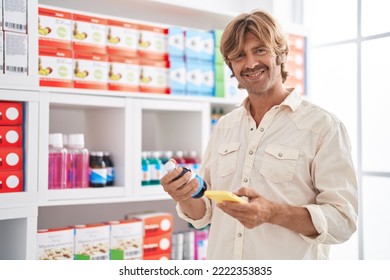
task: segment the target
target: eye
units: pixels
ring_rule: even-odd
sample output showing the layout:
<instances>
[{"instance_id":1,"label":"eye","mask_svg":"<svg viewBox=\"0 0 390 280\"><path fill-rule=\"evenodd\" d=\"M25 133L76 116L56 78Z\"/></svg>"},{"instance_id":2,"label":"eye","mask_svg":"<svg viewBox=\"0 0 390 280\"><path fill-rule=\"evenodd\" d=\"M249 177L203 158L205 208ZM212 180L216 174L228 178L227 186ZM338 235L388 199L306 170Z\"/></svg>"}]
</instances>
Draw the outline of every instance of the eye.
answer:
<instances>
[{"instance_id":1,"label":"eye","mask_svg":"<svg viewBox=\"0 0 390 280\"><path fill-rule=\"evenodd\" d=\"M267 49L263 47L259 48L258 47L255 51L256 54L263 55L267 53Z\"/></svg>"}]
</instances>

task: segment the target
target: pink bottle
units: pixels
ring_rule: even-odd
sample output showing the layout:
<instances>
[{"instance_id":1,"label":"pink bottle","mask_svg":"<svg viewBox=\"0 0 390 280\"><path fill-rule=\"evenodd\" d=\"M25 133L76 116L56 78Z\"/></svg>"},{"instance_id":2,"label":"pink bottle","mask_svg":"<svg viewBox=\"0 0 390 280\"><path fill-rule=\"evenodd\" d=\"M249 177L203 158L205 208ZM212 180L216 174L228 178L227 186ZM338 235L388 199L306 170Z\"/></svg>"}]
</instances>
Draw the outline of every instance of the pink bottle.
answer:
<instances>
[{"instance_id":1,"label":"pink bottle","mask_svg":"<svg viewBox=\"0 0 390 280\"><path fill-rule=\"evenodd\" d=\"M67 176L66 172L67 160L67 150L63 146L62 137L62 133L55 133L49 135L49 154L48 177L48 189L62 189L66 188L67 184Z\"/></svg>"},{"instance_id":2,"label":"pink bottle","mask_svg":"<svg viewBox=\"0 0 390 280\"><path fill-rule=\"evenodd\" d=\"M186 166L186 162L184 158L184 152L182 151L176 151L174 154L173 158L176 162L178 166Z\"/></svg>"},{"instance_id":3,"label":"pink bottle","mask_svg":"<svg viewBox=\"0 0 390 280\"><path fill-rule=\"evenodd\" d=\"M68 134L68 148L69 158L71 162L69 165L71 170L68 170L68 179L72 182L68 185L72 188L85 188L89 187L89 154L88 150L84 146L84 134Z\"/></svg>"}]
</instances>

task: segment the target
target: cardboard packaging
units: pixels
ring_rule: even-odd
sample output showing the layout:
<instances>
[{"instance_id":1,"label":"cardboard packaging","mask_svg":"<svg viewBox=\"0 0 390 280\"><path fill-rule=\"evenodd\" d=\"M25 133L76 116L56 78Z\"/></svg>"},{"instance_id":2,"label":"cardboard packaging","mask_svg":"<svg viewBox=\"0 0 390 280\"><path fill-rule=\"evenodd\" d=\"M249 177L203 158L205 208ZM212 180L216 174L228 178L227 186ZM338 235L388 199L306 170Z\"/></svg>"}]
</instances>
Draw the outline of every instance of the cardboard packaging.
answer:
<instances>
[{"instance_id":1,"label":"cardboard packaging","mask_svg":"<svg viewBox=\"0 0 390 280\"><path fill-rule=\"evenodd\" d=\"M17 125L13 126L0 126L0 148L18 147L22 147L23 141L23 129L22 125Z\"/></svg>"},{"instance_id":2,"label":"cardboard packaging","mask_svg":"<svg viewBox=\"0 0 390 280\"><path fill-rule=\"evenodd\" d=\"M168 60L168 28L157 26L140 24L138 27L140 32L139 37L138 52L141 58L144 58L152 60Z\"/></svg>"},{"instance_id":3,"label":"cardboard packaging","mask_svg":"<svg viewBox=\"0 0 390 280\"><path fill-rule=\"evenodd\" d=\"M110 245L110 228L108 224L100 223L95 224L77 225L73 227L74 229L74 238L75 260L109 260L110 254L109 243Z\"/></svg>"},{"instance_id":4,"label":"cardboard packaging","mask_svg":"<svg viewBox=\"0 0 390 280\"><path fill-rule=\"evenodd\" d=\"M172 243L172 232L160 235L150 236L144 238L143 250L144 258L150 257L154 256L154 257L158 256L162 254L166 254L167 257L170 258Z\"/></svg>"},{"instance_id":5,"label":"cardboard packaging","mask_svg":"<svg viewBox=\"0 0 390 280\"><path fill-rule=\"evenodd\" d=\"M97 89L106 90L108 87L108 65L107 56L102 54L96 53L74 52L73 68L74 78L74 88L91 89Z\"/></svg>"},{"instance_id":6,"label":"cardboard packaging","mask_svg":"<svg viewBox=\"0 0 390 280\"><path fill-rule=\"evenodd\" d=\"M0 101L0 125L22 125L23 123L23 103L21 102L16 102Z\"/></svg>"},{"instance_id":7,"label":"cardboard packaging","mask_svg":"<svg viewBox=\"0 0 390 280\"><path fill-rule=\"evenodd\" d=\"M159 93L168 94L170 93L169 80L169 62L164 60L160 60L140 59L140 91L147 93Z\"/></svg>"},{"instance_id":8,"label":"cardboard packaging","mask_svg":"<svg viewBox=\"0 0 390 280\"><path fill-rule=\"evenodd\" d=\"M22 76L28 76L28 34L23 34L5 31L4 34L4 74L10 74Z\"/></svg>"},{"instance_id":9,"label":"cardboard packaging","mask_svg":"<svg viewBox=\"0 0 390 280\"><path fill-rule=\"evenodd\" d=\"M22 170L23 168L23 149L21 148L0 148L0 171L11 170Z\"/></svg>"},{"instance_id":10,"label":"cardboard packaging","mask_svg":"<svg viewBox=\"0 0 390 280\"><path fill-rule=\"evenodd\" d=\"M171 213L161 212L150 212L146 213L142 213L132 214L127 215L127 219L136 218L142 220L144 225L144 236L147 237L167 234L172 232L173 228L173 217Z\"/></svg>"},{"instance_id":11,"label":"cardboard packaging","mask_svg":"<svg viewBox=\"0 0 390 280\"><path fill-rule=\"evenodd\" d=\"M135 92L139 92L140 74L140 67L137 58L129 58L121 56L109 56L108 59L109 64L108 67L108 89L111 90L126 91Z\"/></svg>"},{"instance_id":12,"label":"cardboard packaging","mask_svg":"<svg viewBox=\"0 0 390 280\"><path fill-rule=\"evenodd\" d=\"M37 260L74 260L74 230L70 228L52 228L50 229L46 229L38 230L37 235Z\"/></svg>"},{"instance_id":13,"label":"cardboard packaging","mask_svg":"<svg viewBox=\"0 0 390 280\"><path fill-rule=\"evenodd\" d=\"M38 73L40 86L54 87L73 88L73 55L71 50L40 47L39 50Z\"/></svg>"},{"instance_id":14,"label":"cardboard packaging","mask_svg":"<svg viewBox=\"0 0 390 280\"><path fill-rule=\"evenodd\" d=\"M139 35L138 25L134 23L122 21L111 19L107 19L107 52L109 56L114 56L131 57L135 58L137 55Z\"/></svg>"},{"instance_id":15,"label":"cardboard packaging","mask_svg":"<svg viewBox=\"0 0 390 280\"><path fill-rule=\"evenodd\" d=\"M3 7L3 31L9 31L27 34L27 21L28 13L27 4L27 0L20 0L16 1L2 1Z\"/></svg>"},{"instance_id":16,"label":"cardboard packaging","mask_svg":"<svg viewBox=\"0 0 390 280\"><path fill-rule=\"evenodd\" d=\"M23 190L23 171L21 170L9 170L5 171L0 171L0 193L9 193L22 192Z\"/></svg>"}]
</instances>

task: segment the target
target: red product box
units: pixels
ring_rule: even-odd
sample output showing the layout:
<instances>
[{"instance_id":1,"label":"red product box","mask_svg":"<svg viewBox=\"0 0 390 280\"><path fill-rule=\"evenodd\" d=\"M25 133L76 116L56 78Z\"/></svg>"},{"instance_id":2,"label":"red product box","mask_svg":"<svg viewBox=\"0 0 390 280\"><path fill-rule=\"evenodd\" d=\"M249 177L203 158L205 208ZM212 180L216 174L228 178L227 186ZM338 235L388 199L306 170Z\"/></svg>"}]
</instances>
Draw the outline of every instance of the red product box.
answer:
<instances>
[{"instance_id":1,"label":"red product box","mask_svg":"<svg viewBox=\"0 0 390 280\"><path fill-rule=\"evenodd\" d=\"M145 25L139 24L138 28L140 32L139 37L138 48L138 52L140 57L149 59L164 60L168 60L168 28L157 26L149 25Z\"/></svg>"},{"instance_id":2,"label":"red product box","mask_svg":"<svg viewBox=\"0 0 390 280\"><path fill-rule=\"evenodd\" d=\"M0 171L0 193L21 192L23 191L23 171L21 170L10 170L8 171Z\"/></svg>"},{"instance_id":3,"label":"red product box","mask_svg":"<svg viewBox=\"0 0 390 280\"><path fill-rule=\"evenodd\" d=\"M108 60L109 60L108 85L109 90L127 91L134 92L139 92L140 68L138 58L129 58L121 56L109 56Z\"/></svg>"},{"instance_id":4,"label":"red product box","mask_svg":"<svg viewBox=\"0 0 390 280\"><path fill-rule=\"evenodd\" d=\"M23 129L21 125L17 126L0 126L0 148L13 147L22 147L23 141Z\"/></svg>"},{"instance_id":5,"label":"red product box","mask_svg":"<svg viewBox=\"0 0 390 280\"><path fill-rule=\"evenodd\" d=\"M170 256L172 244L172 232L161 235L146 237L144 239L143 250L144 258L150 256L154 256L164 254L169 254Z\"/></svg>"},{"instance_id":6,"label":"red product box","mask_svg":"<svg viewBox=\"0 0 390 280\"><path fill-rule=\"evenodd\" d=\"M171 255L168 253L164 254L160 254L144 256L143 259L144 260L171 260Z\"/></svg>"},{"instance_id":7,"label":"red product box","mask_svg":"<svg viewBox=\"0 0 390 280\"><path fill-rule=\"evenodd\" d=\"M14 102L0 101L0 125L22 125L23 123L23 107L22 102Z\"/></svg>"},{"instance_id":8,"label":"red product box","mask_svg":"<svg viewBox=\"0 0 390 280\"><path fill-rule=\"evenodd\" d=\"M140 59L140 91L147 93L157 93L170 94L170 65L169 61L162 60Z\"/></svg>"},{"instance_id":9,"label":"red product box","mask_svg":"<svg viewBox=\"0 0 390 280\"><path fill-rule=\"evenodd\" d=\"M43 47L58 48L72 50L72 13L61 10L53 9L48 7L38 6L38 30L39 48Z\"/></svg>"},{"instance_id":10,"label":"red product box","mask_svg":"<svg viewBox=\"0 0 390 280\"><path fill-rule=\"evenodd\" d=\"M152 213L148 213L136 214L131 217L137 218L142 220L144 224L144 236L147 237L159 235L163 235L169 233L171 233L173 229L173 218L172 214L163 212L150 212Z\"/></svg>"},{"instance_id":11,"label":"red product box","mask_svg":"<svg viewBox=\"0 0 390 280\"><path fill-rule=\"evenodd\" d=\"M106 55L101 54L97 53L85 52L74 52L73 68L74 76L74 88L93 89L99 89L104 90L108 89L108 59Z\"/></svg>"},{"instance_id":12,"label":"red product box","mask_svg":"<svg viewBox=\"0 0 390 280\"><path fill-rule=\"evenodd\" d=\"M137 54L138 48L139 34L138 25L134 23L127 22L111 19L107 19L107 52L109 56L113 55L117 56L132 57L137 57L138 53Z\"/></svg>"},{"instance_id":13,"label":"red product box","mask_svg":"<svg viewBox=\"0 0 390 280\"><path fill-rule=\"evenodd\" d=\"M73 54L71 50L51 48L40 48L39 53L38 70L40 86L54 87L73 88Z\"/></svg>"},{"instance_id":14,"label":"red product box","mask_svg":"<svg viewBox=\"0 0 390 280\"><path fill-rule=\"evenodd\" d=\"M9 170L19 170L23 169L23 149L21 148L0 148L0 171Z\"/></svg>"},{"instance_id":15,"label":"red product box","mask_svg":"<svg viewBox=\"0 0 390 280\"><path fill-rule=\"evenodd\" d=\"M72 31L73 35L73 50L76 51L91 52L104 54L106 53L107 33L107 19L94 16L95 15L72 13L73 21Z\"/></svg>"}]
</instances>

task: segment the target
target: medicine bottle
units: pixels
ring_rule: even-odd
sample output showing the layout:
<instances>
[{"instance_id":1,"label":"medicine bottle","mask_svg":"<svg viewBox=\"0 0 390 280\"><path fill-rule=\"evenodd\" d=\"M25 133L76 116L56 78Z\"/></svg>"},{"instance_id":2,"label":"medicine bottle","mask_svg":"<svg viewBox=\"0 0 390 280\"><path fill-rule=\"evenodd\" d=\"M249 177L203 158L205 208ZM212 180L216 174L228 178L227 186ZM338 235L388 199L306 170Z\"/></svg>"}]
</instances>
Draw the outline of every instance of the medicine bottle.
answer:
<instances>
[{"instance_id":1,"label":"medicine bottle","mask_svg":"<svg viewBox=\"0 0 390 280\"><path fill-rule=\"evenodd\" d=\"M150 163L148 157L148 152L144 151L141 154L141 179L141 184L142 186L146 186L151 185L151 172Z\"/></svg>"},{"instance_id":2,"label":"medicine bottle","mask_svg":"<svg viewBox=\"0 0 390 280\"><path fill-rule=\"evenodd\" d=\"M191 173L191 177L189 179L187 183L193 179L196 178L198 182L198 187L197 191L193 194L192 195L193 198L199 198L203 196L205 191L207 190L207 185L205 181L197 174L190 169L186 167L182 166L183 169L181 173L175 178L172 180L174 181L180 178L189 171ZM178 166L171 160L164 165L164 171L167 173L172 171Z\"/></svg>"},{"instance_id":3,"label":"medicine bottle","mask_svg":"<svg viewBox=\"0 0 390 280\"><path fill-rule=\"evenodd\" d=\"M113 162L111 158L111 154L108 152L104 152L103 159L104 163L105 161L107 172L107 181L106 186L113 186L115 182L115 168Z\"/></svg>"},{"instance_id":4,"label":"medicine bottle","mask_svg":"<svg viewBox=\"0 0 390 280\"><path fill-rule=\"evenodd\" d=\"M62 137L62 133L54 133L49 135L49 153L48 176L48 189L63 189L67 187L67 178L66 169L68 157L68 153L67 149L63 147Z\"/></svg>"},{"instance_id":5,"label":"medicine bottle","mask_svg":"<svg viewBox=\"0 0 390 280\"><path fill-rule=\"evenodd\" d=\"M107 182L107 171L105 162L103 160L103 152L99 151L95 151L97 152L91 152L90 171L90 175L89 179L90 183L90 187L105 187Z\"/></svg>"},{"instance_id":6,"label":"medicine bottle","mask_svg":"<svg viewBox=\"0 0 390 280\"><path fill-rule=\"evenodd\" d=\"M160 153L159 151L155 151L150 153L149 161L150 165L151 175L151 185L156 185L160 184L160 179L162 176L162 163L160 159Z\"/></svg>"},{"instance_id":7,"label":"medicine bottle","mask_svg":"<svg viewBox=\"0 0 390 280\"><path fill-rule=\"evenodd\" d=\"M89 185L89 151L84 146L84 134L79 133L77 134L69 134L67 138L68 146L69 161L68 165L70 169L68 172L68 186L70 185L71 188L87 188Z\"/></svg>"}]
</instances>

